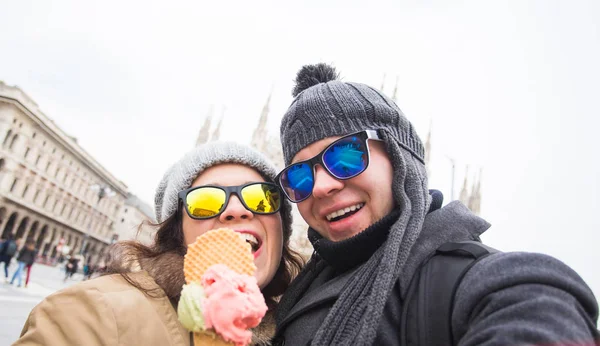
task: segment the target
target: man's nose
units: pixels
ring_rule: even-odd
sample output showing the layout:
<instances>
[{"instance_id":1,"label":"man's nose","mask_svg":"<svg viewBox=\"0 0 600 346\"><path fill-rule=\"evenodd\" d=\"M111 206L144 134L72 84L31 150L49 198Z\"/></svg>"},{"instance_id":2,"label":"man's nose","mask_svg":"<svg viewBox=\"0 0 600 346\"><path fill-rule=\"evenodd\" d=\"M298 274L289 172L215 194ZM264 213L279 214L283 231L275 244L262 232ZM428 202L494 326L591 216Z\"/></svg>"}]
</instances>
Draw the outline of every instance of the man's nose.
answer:
<instances>
[{"instance_id":1,"label":"man's nose","mask_svg":"<svg viewBox=\"0 0 600 346\"><path fill-rule=\"evenodd\" d=\"M314 175L315 179L313 190L313 195L316 198L322 198L330 196L344 187L344 182L335 178L328 173L326 169L319 165L315 166L315 171Z\"/></svg>"}]
</instances>

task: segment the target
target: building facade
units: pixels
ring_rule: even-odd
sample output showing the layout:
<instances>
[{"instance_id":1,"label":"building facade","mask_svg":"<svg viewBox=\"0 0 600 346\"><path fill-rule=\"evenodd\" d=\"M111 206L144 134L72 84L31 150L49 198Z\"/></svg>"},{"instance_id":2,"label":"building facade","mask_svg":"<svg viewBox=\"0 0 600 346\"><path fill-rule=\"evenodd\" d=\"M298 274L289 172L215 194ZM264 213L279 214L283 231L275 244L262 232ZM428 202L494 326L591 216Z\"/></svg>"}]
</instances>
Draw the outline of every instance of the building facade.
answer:
<instances>
[{"instance_id":1,"label":"building facade","mask_svg":"<svg viewBox=\"0 0 600 346\"><path fill-rule=\"evenodd\" d=\"M156 229L147 223L149 222L154 223L153 209L133 194L129 194L120 213L116 227L116 233L120 240L136 240L142 244L149 245L153 242Z\"/></svg>"},{"instance_id":2,"label":"building facade","mask_svg":"<svg viewBox=\"0 0 600 346\"><path fill-rule=\"evenodd\" d=\"M71 251L82 254L89 258L103 255L108 245L115 241L118 236L115 231L117 219L128 195L126 185L111 174L78 145L76 138L69 136L41 111L35 102L17 87L9 86L0 81L0 237L4 239L11 233L18 238L35 241L40 254L46 259L56 258Z\"/></svg>"}]
</instances>

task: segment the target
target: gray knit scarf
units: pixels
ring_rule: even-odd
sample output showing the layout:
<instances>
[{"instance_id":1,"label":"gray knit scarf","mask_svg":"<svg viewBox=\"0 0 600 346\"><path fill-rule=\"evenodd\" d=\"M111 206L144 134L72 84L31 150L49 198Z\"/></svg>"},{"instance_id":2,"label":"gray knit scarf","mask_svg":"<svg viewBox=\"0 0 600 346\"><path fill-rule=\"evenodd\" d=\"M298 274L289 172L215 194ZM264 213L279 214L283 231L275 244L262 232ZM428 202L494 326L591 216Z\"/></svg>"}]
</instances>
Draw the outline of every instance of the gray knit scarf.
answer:
<instances>
[{"instance_id":1,"label":"gray knit scarf","mask_svg":"<svg viewBox=\"0 0 600 346\"><path fill-rule=\"evenodd\" d=\"M312 345L372 345L375 339L378 326L387 300L397 279L402 272L411 249L419 235L430 202L424 166L401 147L387 132L385 138L391 161L398 164L394 169L395 174L392 188L402 213L392 226L387 240L355 274L341 294L313 339Z\"/></svg>"}]
</instances>

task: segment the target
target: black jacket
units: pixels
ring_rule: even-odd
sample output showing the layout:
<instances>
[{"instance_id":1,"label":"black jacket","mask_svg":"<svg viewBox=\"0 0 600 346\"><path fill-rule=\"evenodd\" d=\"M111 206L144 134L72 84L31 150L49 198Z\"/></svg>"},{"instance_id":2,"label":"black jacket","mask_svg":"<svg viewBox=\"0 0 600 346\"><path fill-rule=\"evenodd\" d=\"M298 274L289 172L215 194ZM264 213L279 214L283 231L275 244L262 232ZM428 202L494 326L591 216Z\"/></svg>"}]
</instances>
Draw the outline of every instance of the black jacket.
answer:
<instances>
[{"instance_id":1,"label":"black jacket","mask_svg":"<svg viewBox=\"0 0 600 346\"><path fill-rule=\"evenodd\" d=\"M35 259L37 252L34 248L34 250L30 250L25 247L24 247L19 254L17 258L17 261L21 262L25 262L28 266L33 264L35 261Z\"/></svg>"},{"instance_id":2,"label":"black jacket","mask_svg":"<svg viewBox=\"0 0 600 346\"><path fill-rule=\"evenodd\" d=\"M558 342L590 342L598 335L595 326L598 315L597 303L590 289L576 273L561 262L546 255L514 252L492 255L474 265L463 279L456 293L451 325L453 333L461 346L482 345L550 344ZM471 213L461 203L453 202L444 208L431 213L427 216L421 235L411 250L411 255L392 292L387 301L374 345L399 345L400 325L400 313L402 309L402 301L413 275L427 256L444 243L475 239L489 227L488 223ZM292 308L278 314L275 345L308 345L322 324L355 269L342 274L337 273L319 258L313 264L309 263L305 270L314 270L319 267L320 272L306 290L293 299L295 303ZM282 302L290 299L289 295L296 294L293 283L284 296Z\"/></svg>"}]
</instances>

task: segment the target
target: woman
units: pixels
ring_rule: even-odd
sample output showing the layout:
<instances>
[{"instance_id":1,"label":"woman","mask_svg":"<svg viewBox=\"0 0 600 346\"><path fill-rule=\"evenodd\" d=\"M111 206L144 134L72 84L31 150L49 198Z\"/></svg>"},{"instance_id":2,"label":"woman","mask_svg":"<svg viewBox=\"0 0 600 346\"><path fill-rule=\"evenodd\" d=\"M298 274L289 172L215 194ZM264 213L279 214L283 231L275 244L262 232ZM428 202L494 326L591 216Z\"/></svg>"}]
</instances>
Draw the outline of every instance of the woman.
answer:
<instances>
[{"instance_id":1,"label":"woman","mask_svg":"<svg viewBox=\"0 0 600 346\"><path fill-rule=\"evenodd\" d=\"M209 143L190 152L168 170L159 185L155 195L155 210L158 226L154 245L149 247L135 242L118 243L111 248L105 276L72 286L49 297L32 310L16 345L42 344L55 345L190 345L190 334L182 327L177 318L176 309L182 287L185 282L183 274L183 257L186 252L186 245L195 241L196 237L212 229L226 227L241 232L252 245L257 269L256 278L270 310L261 323L253 332L253 345L268 345L274 330L273 313L277 300L301 266L301 260L288 246L291 229L291 206L281 197L278 189L272 184L276 173L275 168L264 156L250 148L233 143ZM237 194L227 194L222 187L243 186ZM267 209L257 205L259 200L267 201ZM207 202L221 199L217 206Z\"/></svg>"}]
</instances>

